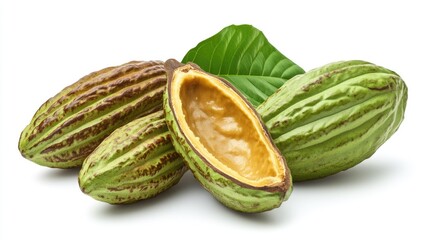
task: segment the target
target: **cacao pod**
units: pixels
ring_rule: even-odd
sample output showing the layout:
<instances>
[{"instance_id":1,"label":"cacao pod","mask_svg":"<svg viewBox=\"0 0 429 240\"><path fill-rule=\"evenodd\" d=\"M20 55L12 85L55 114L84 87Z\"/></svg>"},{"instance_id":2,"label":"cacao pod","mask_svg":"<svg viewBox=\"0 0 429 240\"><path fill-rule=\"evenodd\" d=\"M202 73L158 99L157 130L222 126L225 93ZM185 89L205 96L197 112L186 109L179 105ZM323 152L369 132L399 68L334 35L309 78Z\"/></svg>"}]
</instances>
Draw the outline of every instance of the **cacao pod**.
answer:
<instances>
[{"instance_id":1,"label":"cacao pod","mask_svg":"<svg viewBox=\"0 0 429 240\"><path fill-rule=\"evenodd\" d=\"M94 198L101 201L113 204L129 203L155 196L171 187L177 183L187 169L179 155L175 150L171 142L171 137L166 125L163 110L135 120L117 129L102 142L85 160L79 175L79 184L82 191Z\"/></svg>"},{"instance_id":2,"label":"cacao pod","mask_svg":"<svg viewBox=\"0 0 429 240\"><path fill-rule=\"evenodd\" d=\"M407 99L407 88L401 77L394 72L382 67L367 62L354 60L332 63L297 76L289 80L276 92L257 108L275 143L285 157L292 174L294 181L299 181L319 178L334 174L352 167L371 156L398 128L403 120Z\"/></svg>"},{"instance_id":3,"label":"cacao pod","mask_svg":"<svg viewBox=\"0 0 429 240\"><path fill-rule=\"evenodd\" d=\"M164 107L166 114L167 125L172 134L173 144L175 148L181 155L194 176L209 193L226 206L235 210L245 212L260 212L270 210L279 206L288 198L292 190L292 182L290 173L284 159L274 144L255 110L232 85L222 79L207 73L194 64L183 65L174 60L168 60L165 64L167 72L167 89L164 95Z\"/></svg>"},{"instance_id":4,"label":"cacao pod","mask_svg":"<svg viewBox=\"0 0 429 240\"><path fill-rule=\"evenodd\" d=\"M67 87L45 102L38 110L31 121L21 134L19 142L19 150L24 157L40 165L59 168L68 168L82 165L83 160L101 143L101 141L117 128L122 126L135 119L162 109L162 95L165 89L166 79L163 61L133 61L119 66L106 68L88 75Z\"/></svg>"}]
</instances>

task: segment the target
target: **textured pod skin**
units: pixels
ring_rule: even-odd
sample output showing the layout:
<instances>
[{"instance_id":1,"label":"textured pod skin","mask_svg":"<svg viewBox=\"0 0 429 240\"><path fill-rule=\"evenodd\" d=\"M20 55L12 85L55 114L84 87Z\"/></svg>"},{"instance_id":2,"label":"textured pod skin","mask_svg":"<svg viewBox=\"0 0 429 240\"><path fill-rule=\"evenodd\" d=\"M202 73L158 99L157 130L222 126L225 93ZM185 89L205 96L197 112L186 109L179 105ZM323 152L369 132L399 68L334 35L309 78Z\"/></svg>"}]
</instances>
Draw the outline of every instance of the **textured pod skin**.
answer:
<instances>
[{"instance_id":1,"label":"textured pod skin","mask_svg":"<svg viewBox=\"0 0 429 240\"><path fill-rule=\"evenodd\" d=\"M169 60L165 62L167 74L167 89L164 95L164 108L166 115L167 126L172 134L173 144L176 150L183 157L184 161L195 177L207 191L211 193L215 198L226 206L230 208L238 211L251 213L267 211L280 206L282 202L287 200L292 191L292 180L289 170L286 165L284 184L277 186L254 187L238 181L226 175L222 172L212 166L190 143L177 123L177 119L172 109L172 103L170 97L171 82L175 71L183 65L174 60ZM188 66L193 70L200 71L207 74L197 66L192 64ZM220 80L234 89L232 85L221 79ZM251 104L245 100L249 105Z\"/></svg>"},{"instance_id":2,"label":"textured pod skin","mask_svg":"<svg viewBox=\"0 0 429 240\"><path fill-rule=\"evenodd\" d=\"M403 119L407 100L407 87L401 78L394 72L367 62L354 60L332 63L293 78L287 82L274 94L265 101L257 110L261 115L274 141L285 157L293 176L294 181L316 179L340 172L354 166L372 155L398 128Z\"/></svg>"},{"instance_id":3,"label":"textured pod skin","mask_svg":"<svg viewBox=\"0 0 429 240\"><path fill-rule=\"evenodd\" d=\"M40 165L58 168L68 168L82 165L83 161L96 147L106 137L117 128L122 126L135 119L162 109L162 95L165 89L166 79L163 61L133 61L122 65L106 68L90 74L82 78L75 83L67 87L44 103L35 114L29 125L25 128L21 134L19 142L19 150L24 157Z\"/></svg>"},{"instance_id":4,"label":"textured pod skin","mask_svg":"<svg viewBox=\"0 0 429 240\"><path fill-rule=\"evenodd\" d=\"M85 160L79 175L79 184L82 191L94 198L101 201L113 204L129 203L152 197L168 189L177 183L187 169L180 156L175 150L171 142L171 137L166 125L163 110L135 120L117 129L102 142Z\"/></svg>"}]
</instances>

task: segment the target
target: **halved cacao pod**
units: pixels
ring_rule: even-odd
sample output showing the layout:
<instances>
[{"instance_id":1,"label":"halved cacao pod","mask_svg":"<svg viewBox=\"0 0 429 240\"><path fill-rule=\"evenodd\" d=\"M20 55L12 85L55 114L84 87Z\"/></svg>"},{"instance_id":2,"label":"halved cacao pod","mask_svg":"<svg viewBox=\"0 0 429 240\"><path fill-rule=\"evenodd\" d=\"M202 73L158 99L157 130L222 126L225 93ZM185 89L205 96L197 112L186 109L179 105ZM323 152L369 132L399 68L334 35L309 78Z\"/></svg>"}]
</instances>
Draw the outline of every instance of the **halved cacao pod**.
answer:
<instances>
[{"instance_id":1,"label":"halved cacao pod","mask_svg":"<svg viewBox=\"0 0 429 240\"><path fill-rule=\"evenodd\" d=\"M164 108L166 112L167 125L172 133L173 144L178 152L183 156L185 162L196 178L215 198L225 205L238 211L247 212L257 212L266 211L279 206L290 195L292 188L291 176L284 159L272 141L259 116L249 102L230 84L222 79L207 73L194 64L183 65L174 60L169 60L165 63L167 72L167 90L164 96Z\"/></svg>"}]
</instances>

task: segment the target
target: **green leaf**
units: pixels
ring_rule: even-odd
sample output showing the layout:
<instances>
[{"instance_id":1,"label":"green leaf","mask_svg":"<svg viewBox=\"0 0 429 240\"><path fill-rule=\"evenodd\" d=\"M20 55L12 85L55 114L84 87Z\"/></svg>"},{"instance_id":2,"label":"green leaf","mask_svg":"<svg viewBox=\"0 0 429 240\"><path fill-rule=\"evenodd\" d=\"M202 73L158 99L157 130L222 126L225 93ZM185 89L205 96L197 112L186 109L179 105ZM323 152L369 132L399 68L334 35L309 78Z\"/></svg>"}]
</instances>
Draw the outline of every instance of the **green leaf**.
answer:
<instances>
[{"instance_id":1,"label":"green leaf","mask_svg":"<svg viewBox=\"0 0 429 240\"><path fill-rule=\"evenodd\" d=\"M268 41L262 32L250 25L232 25L225 28L215 35L201 42L187 53L181 63L194 62L204 70L208 72L224 78L230 82L256 107L277 90L287 80L296 75L304 73L304 70L282 54L273 46Z\"/></svg>"}]
</instances>

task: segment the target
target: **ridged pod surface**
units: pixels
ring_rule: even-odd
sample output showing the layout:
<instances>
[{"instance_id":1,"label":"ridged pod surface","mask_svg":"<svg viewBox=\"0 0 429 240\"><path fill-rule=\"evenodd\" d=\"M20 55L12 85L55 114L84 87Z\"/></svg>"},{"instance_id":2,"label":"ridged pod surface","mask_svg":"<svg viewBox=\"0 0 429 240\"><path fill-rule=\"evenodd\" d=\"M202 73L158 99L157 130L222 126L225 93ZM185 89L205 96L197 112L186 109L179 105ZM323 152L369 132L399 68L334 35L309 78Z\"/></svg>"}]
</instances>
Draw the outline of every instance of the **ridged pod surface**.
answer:
<instances>
[{"instance_id":1,"label":"ridged pod surface","mask_svg":"<svg viewBox=\"0 0 429 240\"><path fill-rule=\"evenodd\" d=\"M187 169L180 156L175 150L172 144L170 132L168 131L164 116L164 112L162 110L135 120L119 128L106 138L103 141L85 160L79 175L79 184L82 191L94 198L101 201L113 204L129 203L155 196L176 184L180 179Z\"/></svg>"},{"instance_id":2,"label":"ridged pod surface","mask_svg":"<svg viewBox=\"0 0 429 240\"><path fill-rule=\"evenodd\" d=\"M407 87L401 78L394 72L382 67L363 61L353 60L332 63L297 76L286 82L280 89L257 108L275 143L285 157L292 174L294 181L299 181L319 178L334 174L347 169L370 157L398 128L403 120L407 99Z\"/></svg>"},{"instance_id":3,"label":"ridged pod surface","mask_svg":"<svg viewBox=\"0 0 429 240\"><path fill-rule=\"evenodd\" d=\"M186 164L203 187L219 201L228 207L241 212L262 212L278 207L288 198L292 190L292 179L284 159L272 141L261 120L251 105L226 81L205 72L193 64L183 65L174 60L169 60L165 62L167 74L167 89L164 95L164 107L166 114L167 125L172 134L174 148L182 155Z\"/></svg>"},{"instance_id":4,"label":"ridged pod surface","mask_svg":"<svg viewBox=\"0 0 429 240\"><path fill-rule=\"evenodd\" d=\"M117 128L122 126L135 119L162 109L162 95L164 91L166 82L165 70L162 61L133 61L122 65L103 69L85 76L73 84L67 87L44 103L35 114L31 121L21 134L19 142L19 150L24 157L40 165L58 168L68 168L82 165L83 161L97 146L106 137Z\"/></svg>"}]
</instances>

